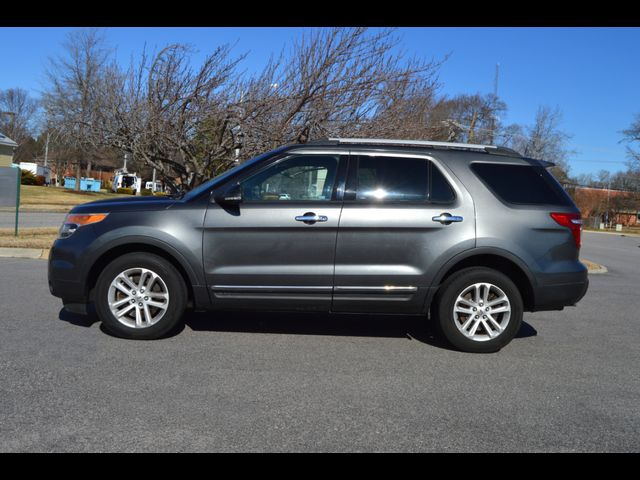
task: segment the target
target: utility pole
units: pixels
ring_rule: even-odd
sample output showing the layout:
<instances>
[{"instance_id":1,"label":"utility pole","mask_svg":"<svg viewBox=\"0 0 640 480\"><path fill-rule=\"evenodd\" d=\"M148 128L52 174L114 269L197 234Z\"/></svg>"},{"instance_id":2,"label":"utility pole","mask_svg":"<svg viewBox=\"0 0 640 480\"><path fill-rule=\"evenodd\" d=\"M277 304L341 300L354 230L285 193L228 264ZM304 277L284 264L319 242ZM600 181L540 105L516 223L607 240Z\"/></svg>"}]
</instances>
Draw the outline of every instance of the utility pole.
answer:
<instances>
[{"instance_id":1,"label":"utility pole","mask_svg":"<svg viewBox=\"0 0 640 480\"><path fill-rule=\"evenodd\" d=\"M124 163L123 170L125 173L129 173L127 171L127 165L128 153L125 153L124 156Z\"/></svg>"},{"instance_id":2,"label":"utility pole","mask_svg":"<svg viewBox=\"0 0 640 480\"><path fill-rule=\"evenodd\" d=\"M490 137L490 144L494 143L496 123L496 113L498 94L499 71L500 64L497 62L495 70L494 85L492 103L492 109L491 116L492 114Z\"/></svg>"},{"instance_id":3,"label":"utility pole","mask_svg":"<svg viewBox=\"0 0 640 480\"><path fill-rule=\"evenodd\" d=\"M50 134L47 130L47 135L46 139L45 148L44 165L45 167L48 166L48 154L49 146Z\"/></svg>"}]
</instances>

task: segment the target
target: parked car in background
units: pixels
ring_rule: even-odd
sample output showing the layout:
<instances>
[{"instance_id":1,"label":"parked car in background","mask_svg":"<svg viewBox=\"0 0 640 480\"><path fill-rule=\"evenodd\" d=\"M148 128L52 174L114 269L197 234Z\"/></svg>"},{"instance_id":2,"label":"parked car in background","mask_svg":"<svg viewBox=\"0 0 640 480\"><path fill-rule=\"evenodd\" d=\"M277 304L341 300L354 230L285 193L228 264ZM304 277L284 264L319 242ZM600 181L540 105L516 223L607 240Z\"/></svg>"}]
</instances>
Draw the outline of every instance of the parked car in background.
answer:
<instances>
[{"instance_id":1,"label":"parked car in background","mask_svg":"<svg viewBox=\"0 0 640 480\"><path fill-rule=\"evenodd\" d=\"M118 189L129 188L131 189L134 195L141 190L142 180L136 173L130 173L120 170L115 172L113 181L112 182L112 192L117 193Z\"/></svg>"},{"instance_id":2,"label":"parked car in background","mask_svg":"<svg viewBox=\"0 0 640 480\"><path fill-rule=\"evenodd\" d=\"M144 188L148 190L152 190L154 192L162 192L163 190L162 184L160 181L156 181L154 186L154 181L147 181Z\"/></svg>"},{"instance_id":3,"label":"parked car in background","mask_svg":"<svg viewBox=\"0 0 640 480\"><path fill-rule=\"evenodd\" d=\"M493 352L505 346L519 331L524 311L560 310L579 301L588 289L587 269L578 259L582 225L577 207L546 169L551 163L525 158L511 150L494 146L367 139L332 139L299 145L290 145L265 153L203 184L180 197L166 198L150 197L101 201L76 206L68 215L50 252L49 283L52 294L61 297L67 310L83 313L91 301L107 330L125 338L152 339L168 334L181 320L185 310L280 310L420 315L434 322L444 337L458 349L471 352Z\"/></svg>"}]
</instances>

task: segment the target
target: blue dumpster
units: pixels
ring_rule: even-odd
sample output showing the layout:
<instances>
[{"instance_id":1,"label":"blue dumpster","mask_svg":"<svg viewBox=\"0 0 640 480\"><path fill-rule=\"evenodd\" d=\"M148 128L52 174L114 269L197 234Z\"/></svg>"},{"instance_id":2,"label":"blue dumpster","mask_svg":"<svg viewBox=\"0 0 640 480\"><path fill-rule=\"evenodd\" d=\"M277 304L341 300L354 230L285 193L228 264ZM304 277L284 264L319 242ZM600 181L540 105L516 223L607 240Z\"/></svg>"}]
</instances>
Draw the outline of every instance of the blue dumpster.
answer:
<instances>
[{"instance_id":1,"label":"blue dumpster","mask_svg":"<svg viewBox=\"0 0 640 480\"><path fill-rule=\"evenodd\" d=\"M82 177L80 181L80 191L88 191L99 192L101 188L101 181L97 179L91 178L86 178ZM76 177L65 177L64 187L68 189L75 189L76 183Z\"/></svg>"}]
</instances>

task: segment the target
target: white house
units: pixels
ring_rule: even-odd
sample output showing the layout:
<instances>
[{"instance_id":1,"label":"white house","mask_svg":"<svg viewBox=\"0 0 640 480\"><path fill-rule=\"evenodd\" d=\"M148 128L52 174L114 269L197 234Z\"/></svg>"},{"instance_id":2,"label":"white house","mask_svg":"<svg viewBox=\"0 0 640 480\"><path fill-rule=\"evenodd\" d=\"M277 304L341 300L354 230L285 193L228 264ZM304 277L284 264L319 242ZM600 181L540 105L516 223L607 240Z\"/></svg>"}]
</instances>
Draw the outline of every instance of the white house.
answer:
<instances>
[{"instance_id":1,"label":"white house","mask_svg":"<svg viewBox=\"0 0 640 480\"><path fill-rule=\"evenodd\" d=\"M29 171L36 176L41 176L45 177L45 183L49 184L51 180L51 176L50 167L46 166L38 165L37 163L27 162L20 162L19 166L20 169Z\"/></svg>"}]
</instances>

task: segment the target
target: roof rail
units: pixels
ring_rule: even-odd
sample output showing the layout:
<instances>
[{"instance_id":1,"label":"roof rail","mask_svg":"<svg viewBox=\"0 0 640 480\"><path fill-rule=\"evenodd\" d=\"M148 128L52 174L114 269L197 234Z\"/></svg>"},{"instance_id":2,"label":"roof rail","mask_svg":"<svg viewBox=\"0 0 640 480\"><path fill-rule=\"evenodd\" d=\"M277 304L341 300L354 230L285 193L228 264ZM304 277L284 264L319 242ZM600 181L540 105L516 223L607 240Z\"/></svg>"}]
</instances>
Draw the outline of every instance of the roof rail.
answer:
<instances>
[{"instance_id":1,"label":"roof rail","mask_svg":"<svg viewBox=\"0 0 640 480\"><path fill-rule=\"evenodd\" d=\"M413 140L385 139L351 138L328 138L328 141L335 142L342 144L366 144L395 145L416 146L449 149L454 149L478 151L489 153L521 157L519 153L509 148L505 147L490 145L471 144L433 141Z\"/></svg>"}]
</instances>

